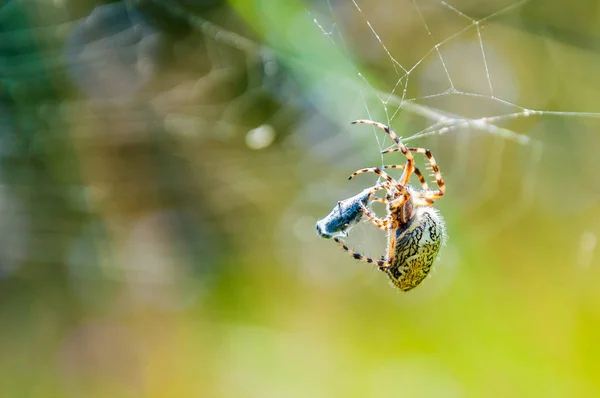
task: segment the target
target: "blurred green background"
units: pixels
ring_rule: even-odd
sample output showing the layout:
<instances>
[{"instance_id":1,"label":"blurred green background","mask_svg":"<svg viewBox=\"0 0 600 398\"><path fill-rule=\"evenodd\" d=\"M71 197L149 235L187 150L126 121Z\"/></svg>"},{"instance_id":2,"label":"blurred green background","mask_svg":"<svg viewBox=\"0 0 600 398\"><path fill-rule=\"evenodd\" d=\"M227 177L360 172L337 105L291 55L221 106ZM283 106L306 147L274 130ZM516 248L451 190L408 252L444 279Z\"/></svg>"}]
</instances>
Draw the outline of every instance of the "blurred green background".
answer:
<instances>
[{"instance_id":1,"label":"blurred green background","mask_svg":"<svg viewBox=\"0 0 600 398\"><path fill-rule=\"evenodd\" d=\"M140 0L136 1L10 0L0 4L0 397L600 397L600 255L597 242L600 231L600 73L600 4L595 1L355 0L299 1ZM352 171L384 162L379 152L393 144L381 131L348 123L362 117L389 123L408 144L432 149L447 184L447 194L435 204L446 220L449 239L431 276L415 291L403 294L392 287L384 274L352 259L331 241L318 238L313 227L336 203L377 182L371 175L346 181ZM362 254L380 257L386 237L366 224L353 229L347 243ZM493 125L466 121L492 116ZM385 163L402 162L401 157L386 156ZM433 125L432 134L413 136Z\"/></svg>"}]
</instances>

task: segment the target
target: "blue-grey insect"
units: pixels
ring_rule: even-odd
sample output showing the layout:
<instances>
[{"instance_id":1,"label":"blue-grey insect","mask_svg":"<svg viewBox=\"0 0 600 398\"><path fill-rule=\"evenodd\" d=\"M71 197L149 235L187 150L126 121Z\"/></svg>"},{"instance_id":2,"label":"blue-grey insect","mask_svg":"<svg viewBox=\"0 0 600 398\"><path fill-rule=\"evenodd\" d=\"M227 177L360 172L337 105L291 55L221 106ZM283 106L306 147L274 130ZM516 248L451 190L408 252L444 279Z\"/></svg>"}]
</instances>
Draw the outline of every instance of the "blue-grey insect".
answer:
<instances>
[{"instance_id":1,"label":"blue-grey insect","mask_svg":"<svg viewBox=\"0 0 600 398\"><path fill-rule=\"evenodd\" d=\"M323 238L329 239L342 236L347 236L349 230L361 220L364 214L363 210L368 204L369 200L372 196L372 189L365 189L365 190L350 198L338 202L337 204L328 215L320 220L316 224L316 230L318 235Z\"/></svg>"}]
</instances>

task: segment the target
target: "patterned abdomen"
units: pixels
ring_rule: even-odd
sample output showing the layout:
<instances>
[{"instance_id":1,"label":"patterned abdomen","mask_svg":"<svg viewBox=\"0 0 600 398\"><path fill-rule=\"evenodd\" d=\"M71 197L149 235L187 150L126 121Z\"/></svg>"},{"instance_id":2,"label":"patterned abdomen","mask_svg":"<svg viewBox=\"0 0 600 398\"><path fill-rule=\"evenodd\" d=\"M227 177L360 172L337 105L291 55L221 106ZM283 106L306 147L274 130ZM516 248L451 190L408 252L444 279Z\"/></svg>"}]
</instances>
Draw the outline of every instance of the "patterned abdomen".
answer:
<instances>
[{"instance_id":1,"label":"patterned abdomen","mask_svg":"<svg viewBox=\"0 0 600 398\"><path fill-rule=\"evenodd\" d=\"M396 287L403 291L408 291L419 285L429 274L441 247L445 242L446 237L443 219L436 210L430 207L417 207L413 216L405 226L397 229L395 235L396 243L394 260L390 266L382 269L390 278Z\"/></svg>"}]
</instances>

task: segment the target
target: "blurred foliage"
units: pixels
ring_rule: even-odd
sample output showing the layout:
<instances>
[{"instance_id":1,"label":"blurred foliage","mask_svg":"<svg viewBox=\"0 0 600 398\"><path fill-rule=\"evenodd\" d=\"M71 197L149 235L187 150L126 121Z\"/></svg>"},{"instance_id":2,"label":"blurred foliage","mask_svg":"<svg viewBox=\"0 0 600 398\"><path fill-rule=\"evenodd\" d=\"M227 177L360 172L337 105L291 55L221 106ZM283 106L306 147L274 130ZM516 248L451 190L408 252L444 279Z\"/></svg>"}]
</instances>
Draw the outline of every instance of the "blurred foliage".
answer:
<instances>
[{"instance_id":1,"label":"blurred foliage","mask_svg":"<svg viewBox=\"0 0 600 398\"><path fill-rule=\"evenodd\" d=\"M597 241L600 234L599 119L600 91L600 9L597 2L523 1L307 1L131 0L8 0L0 5L0 318L0 397L442 397L599 396L600 266ZM449 238L432 277L410 294L399 294L381 273L355 261L334 244L315 235L314 224L337 202L373 184L375 179L345 180L352 171L384 162L379 152L391 144L384 134L348 123L363 117L387 122L414 146L430 147L447 181L448 194L436 204L447 221ZM499 130L473 125L410 140L410 136L447 116L467 119L515 113L520 117L499 117ZM385 236L363 224L353 230L348 241L358 251L378 258ZM523 116L526 109L567 112Z\"/></svg>"}]
</instances>

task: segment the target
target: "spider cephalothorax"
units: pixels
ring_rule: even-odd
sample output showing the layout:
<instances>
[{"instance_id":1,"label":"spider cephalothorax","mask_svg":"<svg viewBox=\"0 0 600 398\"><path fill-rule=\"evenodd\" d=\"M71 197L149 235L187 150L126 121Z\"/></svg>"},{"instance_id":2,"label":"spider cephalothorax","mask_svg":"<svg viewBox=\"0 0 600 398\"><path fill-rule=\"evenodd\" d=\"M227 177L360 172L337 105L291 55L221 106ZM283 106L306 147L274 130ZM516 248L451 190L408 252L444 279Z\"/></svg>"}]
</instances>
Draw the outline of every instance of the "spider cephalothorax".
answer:
<instances>
[{"instance_id":1,"label":"spider cephalothorax","mask_svg":"<svg viewBox=\"0 0 600 398\"><path fill-rule=\"evenodd\" d=\"M349 177L352 178L359 174L372 172L383 178L384 182L366 190L347 200L338 202L339 210L335 209L326 217L317 223L317 231L327 231L327 236L321 233L323 237L331 237L357 260L378 265L379 269L386 273L400 290L407 291L419 285L429 273L446 238L444 222L438 211L432 207L434 201L444 195L445 187L437 163L428 149L405 147L393 131L383 124L368 120L359 120L352 123L370 124L383 129L399 147L382 153L401 152L407 157L406 165L386 165L385 168L394 168L403 169L402 175L397 181L379 168L367 168L356 171ZM338 236L345 236L349 228L364 217L380 229L387 231L387 247L385 255L379 260L364 256L349 249ZM423 176L415 164L412 152L425 155L433 172L438 186L437 190L430 189ZM367 207L369 199L380 201L386 204L387 214L385 218L379 218ZM408 185L413 172L419 179L422 189L418 190ZM373 193L381 188L387 191L385 199L373 197Z\"/></svg>"}]
</instances>

